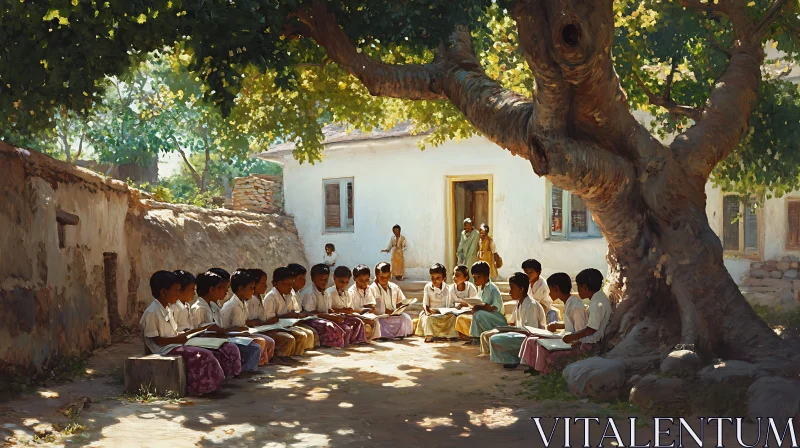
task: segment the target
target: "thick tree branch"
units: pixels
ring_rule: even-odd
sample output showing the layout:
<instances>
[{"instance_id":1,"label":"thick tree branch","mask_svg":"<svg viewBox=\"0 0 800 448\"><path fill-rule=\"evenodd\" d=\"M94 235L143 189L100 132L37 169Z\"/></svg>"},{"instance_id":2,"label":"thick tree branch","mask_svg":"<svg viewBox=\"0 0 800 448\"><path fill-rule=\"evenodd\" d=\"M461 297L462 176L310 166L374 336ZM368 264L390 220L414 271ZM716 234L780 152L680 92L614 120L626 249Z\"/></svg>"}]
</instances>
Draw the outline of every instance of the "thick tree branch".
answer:
<instances>
[{"instance_id":1,"label":"thick tree branch","mask_svg":"<svg viewBox=\"0 0 800 448\"><path fill-rule=\"evenodd\" d=\"M328 12L323 1L311 5L309 9L297 12L297 16L308 29L304 35L313 39L325 49L329 58L344 67L364 85L372 95L419 100L444 99L436 79L441 75L437 64L419 64L395 65L382 63L371 58L357 48L339 25L334 15Z\"/></svg>"},{"instance_id":2,"label":"thick tree branch","mask_svg":"<svg viewBox=\"0 0 800 448\"><path fill-rule=\"evenodd\" d=\"M198 188L202 188L203 183L201 178L194 167L188 159L185 153L181 147L176 137L172 134L173 143L174 141L176 151L180 154L186 166L189 170L194 180L198 186Z\"/></svg>"},{"instance_id":3,"label":"thick tree branch","mask_svg":"<svg viewBox=\"0 0 800 448\"><path fill-rule=\"evenodd\" d=\"M776 0L768 9L757 25L748 17L745 3L738 0L721 1L713 7L715 11L728 17L733 25L737 38L736 46L731 50L730 60L725 72L716 83L702 112L695 125L676 138L670 146L678 159L683 160L690 174L699 176L701 180L707 179L716 164L727 156L737 144L748 128L750 115L756 103L761 77L761 65L764 59L764 51L761 43L762 35L786 3L786 0ZM698 7L699 0L682 0L683 4Z\"/></svg>"},{"instance_id":4,"label":"thick tree branch","mask_svg":"<svg viewBox=\"0 0 800 448\"><path fill-rule=\"evenodd\" d=\"M639 76L633 73L633 77L635 81L645 94L651 104L665 108L674 116L680 116L687 117L693 120L697 120L700 116L701 112L700 110L689 106L679 105L669 97L667 89L663 95L659 96L652 92L643 82Z\"/></svg>"}]
</instances>

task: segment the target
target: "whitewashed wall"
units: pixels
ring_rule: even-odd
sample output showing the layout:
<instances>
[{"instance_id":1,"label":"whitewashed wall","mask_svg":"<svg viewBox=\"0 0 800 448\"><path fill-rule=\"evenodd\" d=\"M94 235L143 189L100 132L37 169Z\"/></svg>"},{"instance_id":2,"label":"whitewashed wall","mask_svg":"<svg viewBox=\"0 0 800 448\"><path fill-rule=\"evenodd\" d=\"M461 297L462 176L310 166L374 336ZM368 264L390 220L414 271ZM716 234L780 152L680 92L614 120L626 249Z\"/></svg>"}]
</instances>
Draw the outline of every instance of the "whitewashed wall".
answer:
<instances>
[{"instance_id":1,"label":"whitewashed wall","mask_svg":"<svg viewBox=\"0 0 800 448\"><path fill-rule=\"evenodd\" d=\"M373 266L380 261L389 259L389 255L379 252L387 245L393 224L400 224L408 241L406 260L407 276L420 279L427 278L427 268L434 262L445 262L447 225L445 213L447 176L489 174L493 176L493 235L505 264L500 273L504 278L521 269L521 263L528 258L537 258L543 263L545 274L562 271L572 275L589 266L606 271L606 245L603 238L566 241L545 241L546 219L546 181L537 177L526 160L513 156L482 137L459 141L453 141L421 151L416 146L416 139L410 138L331 145L326 149L323 163L300 165L289 157L284 168L285 204L287 212L296 217L296 224L310 263L320 262L327 242L335 244L339 257L339 263L351 267L360 262ZM354 177L354 233L324 233L322 179Z\"/></svg>"}]
</instances>

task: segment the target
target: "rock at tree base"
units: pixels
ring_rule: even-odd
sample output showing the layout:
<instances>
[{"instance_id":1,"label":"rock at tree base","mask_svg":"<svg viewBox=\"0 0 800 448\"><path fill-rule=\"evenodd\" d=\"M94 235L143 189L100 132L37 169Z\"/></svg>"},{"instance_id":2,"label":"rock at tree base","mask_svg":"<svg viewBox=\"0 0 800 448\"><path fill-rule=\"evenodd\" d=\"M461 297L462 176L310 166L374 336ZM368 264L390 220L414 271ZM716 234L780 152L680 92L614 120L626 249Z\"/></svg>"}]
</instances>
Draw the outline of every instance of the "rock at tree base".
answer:
<instances>
[{"instance_id":1,"label":"rock at tree base","mask_svg":"<svg viewBox=\"0 0 800 448\"><path fill-rule=\"evenodd\" d=\"M784 421L789 418L800 417L800 381L777 377L765 377L757 380L747 389L748 403L748 415L754 422L759 416L763 419L770 417Z\"/></svg>"},{"instance_id":2,"label":"rock at tree base","mask_svg":"<svg viewBox=\"0 0 800 448\"><path fill-rule=\"evenodd\" d=\"M684 380L677 378L665 378L652 374L648 374L641 379L630 391L629 402L643 409L652 409L669 408L686 400L686 394L684 388Z\"/></svg>"},{"instance_id":3,"label":"rock at tree base","mask_svg":"<svg viewBox=\"0 0 800 448\"><path fill-rule=\"evenodd\" d=\"M571 393L580 397L588 397L600 399L608 399L618 397L625 384L625 365L623 361L618 359L609 359L597 357L592 357L568 365L564 370L562 375L566 382Z\"/></svg>"},{"instance_id":4,"label":"rock at tree base","mask_svg":"<svg viewBox=\"0 0 800 448\"><path fill-rule=\"evenodd\" d=\"M148 355L141 357L130 357L126 360L124 368L124 375L125 393L135 394L143 388L148 388L152 391L161 394L171 391L181 397L185 396L187 383L183 357L179 356Z\"/></svg>"},{"instance_id":5,"label":"rock at tree base","mask_svg":"<svg viewBox=\"0 0 800 448\"><path fill-rule=\"evenodd\" d=\"M699 372L699 376L704 382L711 383L723 383L754 378L764 374L756 365L747 362L735 360L729 360L713 365L707 366Z\"/></svg>"},{"instance_id":6,"label":"rock at tree base","mask_svg":"<svg viewBox=\"0 0 800 448\"><path fill-rule=\"evenodd\" d=\"M661 362L660 369L663 374L683 376L690 375L699 369L702 363L701 359L695 352L688 350L674 350Z\"/></svg>"}]
</instances>

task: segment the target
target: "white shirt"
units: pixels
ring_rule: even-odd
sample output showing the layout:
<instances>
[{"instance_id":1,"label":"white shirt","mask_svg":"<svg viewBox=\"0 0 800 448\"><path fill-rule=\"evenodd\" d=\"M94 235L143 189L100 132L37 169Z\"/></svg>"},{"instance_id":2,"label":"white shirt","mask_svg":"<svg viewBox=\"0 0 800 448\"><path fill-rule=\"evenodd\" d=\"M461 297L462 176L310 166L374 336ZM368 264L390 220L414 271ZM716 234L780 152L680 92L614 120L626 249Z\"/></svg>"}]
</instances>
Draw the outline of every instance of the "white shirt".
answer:
<instances>
[{"instance_id":1,"label":"white shirt","mask_svg":"<svg viewBox=\"0 0 800 448\"><path fill-rule=\"evenodd\" d=\"M398 302L405 300L405 296L399 287L392 282L388 282L387 289L385 289L375 282L370 285L369 289L372 293L376 302L376 314L384 314L389 313L395 310Z\"/></svg>"},{"instance_id":2,"label":"white shirt","mask_svg":"<svg viewBox=\"0 0 800 448\"><path fill-rule=\"evenodd\" d=\"M511 321L514 322L516 327L521 328L527 326L542 329L546 328L546 321L544 309L539 303L527 296L515 306L511 316Z\"/></svg>"},{"instance_id":3,"label":"white shirt","mask_svg":"<svg viewBox=\"0 0 800 448\"><path fill-rule=\"evenodd\" d=\"M326 291L319 291L313 283L306 286L299 294L299 300L302 310L308 312L318 312L327 313L330 309L331 300Z\"/></svg>"},{"instance_id":4,"label":"white shirt","mask_svg":"<svg viewBox=\"0 0 800 448\"><path fill-rule=\"evenodd\" d=\"M327 289L326 291L330 299L330 307L333 309L337 309L350 308L352 307L351 303L352 303L351 297L348 290L346 289L343 291L338 291L335 285Z\"/></svg>"},{"instance_id":5,"label":"white shirt","mask_svg":"<svg viewBox=\"0 0 800 448\"><path fill-rule=\"evenodd\" d=\"M594 334L582 338L581 341L587 343L596 343L600 341L604 335L612 314L611 305L608 298L602 290L595 293L591 299L588 311L588 320L587 327L597 330Z\"/></svg>"},{"instance_id":6,"label":"white shirt","mask_svg":"<svg viewBox=\"0 0 800 448\"><path fill-rule=\"evenodd\" d=\"M350 301L351 305L354 310L360 310L365 308L369 305L376 305L376 301L371 289L369 286L363 290L359 289L355 283L347 291L350 297Z\"/></svg>"},{"instance_id":7,"label":"white shirt","mask_svg":"<svg viewBox=\"0 0 800 448\"><path fill-rule=\"evenodd\" d=\"M222 308L218 302L211 302L210 305L213 321L218 325L224 328L223 324L222 315Z\"/></svg>"},{"instance_id":8,"label":"white shirt","mask_svg":"<svg viewBox=\"0 0 800 448\"><path fill-rule=\"evenodd\" d=\"M539 303L543 308L545 312L549 312L552 307L553 300L549 296L549 289L545 280L540 276L539 279L531 285L529 285L528 294L529 297Z\"/></svg>"},{"instance_id":9,"label":"white shirt","mask_svg":"<svg viewBox=\"0 0 800 448\"><path fill-rule=\"evenodd\" d=\"M407 245L405 237L402 234L399 238L399 242L397 236L393 235L390 239L388 244L385 250L389 250L390 251L394 249L397 250L404 251L407 249Z\"/></svg>"},{"instance_id":10,"label":"white shirt","mask_svg":"<svg viewBox=\"0 0 800 448\"><path fill-rule=\"evenodd\" d=\"M264 310L264 320L268 320L286 312L282 310L286 307L285 306L283 297L276 288L273 287L264 297L262 300L262 306Z\"/></svg>"},{"instance_id":11,"label":"white shirt","mask_svg":"<svg viewBox=\"0 0 800 448\"><path fill-rule=\"evenodd\" d=\"M449 308L455 306L451 302L449 288L446 283L442 283L441 288L437 288L433 286L432 282L428 282L425 286L423 292L423 306L436 309L439 308Z\"/></svg>"},{"instance_id":12,"label":"white shirt","mask_svg":"<svg viewBox=\"0 0 800 448\"><path fill-rule=\"evenodd\" d=\"M208 325L215 324L214 313L208 302L200 296L195 303L191 306L192 328L197 328Z\"/></svg>"},{"instance_id":13,"label":"white shirt","mask_svg":"<svg viewBox=\"0 0 800 448\"><path fill-rule=\"evenodd\" d=\"M265 320L265 314L262 302L258 297L254 296L252 298L244 302L247 309L247 320Z\"/></svg>"},{"instance_id":14,"label":"white shirt","mask_svg":"<svg viewBox=\"0 0 800 448\"><path fill-rule=\"evenodd\" d=\"M175 320L175 322L179 331L184 331L193 328L192 323L192 317L190 309L190 305L179 300L175 303L170 305L169 307Z\"/></svg>"},{"instance_id":15,"label":"white shirt","mask_svg":"<svg viewBox=\"0 0 800 448\"><path fill-rule=\"evenodd\" d=\"M329 256L326 252L323 258L323 263L327 265L328 266L334 266L338 257L336 252L335 251L330 254Z\"/></svg>"},{"instance_id":16,"label":"white shirt","mask_svg":"<svg viewBox=\"0 0 800 448\"><path fill-rule=\"evenodd\" d=\"M248 311L246 306L235 294L222 306L221 311L222 327L225 328L246 326Z\"/></svg>"},{"instance_id":17,"label":"white shirt","mask_svg":"<svg viewBox=\"0 0 800 448\"><path fill-rule=\"evenodd\" d=\"M574 333L582 330L587 327L588 318L586 308L581 300L577 296L571 295L566 301L564 309L564 320L565 330L571 333Z\"/></svg>"},{"instance_id":18,"label":"white shirt","mask_svg":"<svg viewBox=\"0 0 800 448\"><path fill-rule=\"evenodd\" d=\"M158 300L154 300L144 312L140 320L140 326L142 330L146 346L154 354L165 354L174 348L182 345L180 344L170 344L163 346L156 344L153 338L158 337L173 337L177 336L177 325L173 316L169 308L165 308Z\"/></svg>"},{"instance_id":19,"label":"white shirt","mask_svg":"<svg viewBox=\"0 0 800 448\"><path fill-rule=\"evenodd\" d=\"M454 305L461 299L472 298L478 298L478 292L476 286L467 280L464 284L465 284L465 289L462 291L458 291L457 284L449 285L449 289L450 303Z\"/></svg>"}]
</instances>

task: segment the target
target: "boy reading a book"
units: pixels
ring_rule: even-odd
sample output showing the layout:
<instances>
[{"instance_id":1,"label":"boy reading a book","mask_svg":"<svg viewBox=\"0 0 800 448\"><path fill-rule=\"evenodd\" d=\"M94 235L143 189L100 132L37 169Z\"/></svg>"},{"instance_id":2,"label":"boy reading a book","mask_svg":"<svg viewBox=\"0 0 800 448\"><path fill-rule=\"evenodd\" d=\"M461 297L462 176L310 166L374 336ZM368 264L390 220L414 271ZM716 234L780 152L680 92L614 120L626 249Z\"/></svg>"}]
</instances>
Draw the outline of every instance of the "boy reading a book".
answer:
<instances>
[{"instance_id":1,"label":"boy reading a book","mask_svg":"<svg viewBox=\"0 0 800 448\"><path fill-rule=\"evenodd\" d=\"M385 262L377 263L375 268L376 276L375 281L369 288L376 302L375 307L376 312L379 316L381 332L380 337L390 339L398 338L400 339L413 334L413 325L411 317L404 312L398 315L391 315L406 299L399 286L390 281L392 274L392 268L390 264Z\"/></svg>"},{"instance_id":2,"label":"boy reading a book","mask_svg":"<svg viewBox=\"0 0 800 448\"><path fill-rule=\"evenodd\" d=\"M515 369L520 362L519 354L521 346L527 337L526 328L532 328L545 329L545 313L540 303L532 299L528 294L529 278L525 273L517 272L509 279L510 295L516 302L509 324L521 330L519 331L499 332L495 330L484 332L481 336L482 349L485 341L492 362L504 364L504 368Z\"/></svg>"},{"instance_id":3,"label":"boy reading a book","mask_svg":"<svg viewBox=\"0 0 800 448\"><path fill-rule=\"evenodd\" d=\"M543 308L546 314L546 321L550 323L558 320L558 312L552 308L552 300L549 295L547 282L541 277L542 267L540 261L533 259L528 259L522 263L523 272L528 276L530 283L528 293L532 300L537 301Z\"/></svg>"},{"instance_id":4,"label":"boy reading a book","mask_svg":"<svg viewBox=\"0 0 800 448\"><path fill-rule=\"evenodd\" d=\"M365 322L360 319L352 308L350 295L347 290L352 275L350 269L345 266L337 266L333 273L333 286L329 287L326 291L330 300L330 312L342 315L346 324L352 328L349 341L350 344L361 344L366 343L367 339Z\"/></svg>"},{"instance_id":5,"label":"boy reading a book","mask_svg":"<svg viewBox=\"0 0 800 448\"><path fill-rule=\"evenodd\" d=\"M303 318L308 317L308 313L304 313L300 304L299 294L305 287L307 283L306 279L307 269L303 266L297 263L291 263L286 266L293 274L293 283L291 295L291 300L287 301L287 305L291 309L283 318ZM304 321L299 321L293 326L304 329L312 334L313 338L313 348L320 347L321 343L320 337L315 329Z\"/></svg>"},{"instance_id":6,"label":"boy reading a book","mask_svg":"<svg viewBox=\"0 0 800 448\"><path fill-rule=\"evenodd\" d=\"M501 293L494 283L490 279L491 267L484 261L479 261L474 264L470 270L476 286L481 289L480 296L482 303L478 305L473 306L473 316L469 331L470 341L466 344L473 345L478 345L479 336L485 331L489 331L499 326L506 326L507 322L503 312L504 307Z\"/></svg>"},{"instance_id":7,"label":"boy reading a book","mask_svg":"<svg viewBox=\"0 0 800 448\"><path fill-rule=\"evenodd\" d=\"M548 279L548 284L551 290L551 298L571 302L568 310L565 304L565 320L564 329L568 330L567 323L575 331L564 336L561 340L567 344L571 344L572 348L567 350L547 349L538 341L534 338L529 338L524 342L520 352L523 361L537 372L545 374L569 361L576 356L589 351L593 348L593 344L600 341L610 320L611 312L610 302L602 289L603 278L601 272L595 269L588 269L581 271L576 278L579 296L575 301L568 295L572 285L567 274L555 274ZM579 298L591 298L586 327L580 328L582 317L580 311L583 305ZM560 325L551 325L552 330L559 329Z\"/></svg>"},{"instance_id":8,"label":"boy reading a book","mask_svg":"<svg viewBox=\"0 0 800 448\"><path fill-rule=\"evenodd\" d=\"M350 302L350 306L354 311L358 318L362 320L365 324L365 332L368 340L374 340L381 337L381 331L380 322L374 314L376 305L376 301L369 287L371 276L371 272L369 266L362 264L358 264L352 271L354 283L347 291Z\"/></svg>"},{"instance_id":9,"label":"boy reading a book","mask_svg":"<svg viewBox=\"0 0 800 448\"><path fill-rule=\"evenodd\" d=\"M264 297L262 302L265 312L265 323L270 324L274 324L278 323L280 318L286 316L299 316L290 308L293 306L292 287L294 280L294 275L287 267L279 267L273 271L272 280L273 287ZM272 330L266 333L274 338L274 334L283 333L291 336L291 355L301 355L308 349L313 349L314 345L313 340L313 334L304 328L293 326L289 326L279 330ZM287 353L280 356L289 356Z\"/></svg>"},{"instance_id":10,"label":"boy reading a book","mask_svg":"<svg viewBox=\"0 0 800 448\"><path fill-rule=\"evenodd\" d=\"M302 321L316 331L320 338L321 346L343 348L351 335L353 329L344 323L344 318L330 313L330 298L326 290L330 275L330 268L324 264L317 264L311 268L311 283L301 290L298 296L302 311L312 316L317 316L317 319L307 319Z\"/></svg>"},{"instance_id":11,"label":"boy reading a book","mask_svg":"<svg viewBox=\"0 0 800 448\"><path fill-rule=\"evenodd\" d=\"M191 395L199 395L212 392L220 387L225 377L225 373L216 357L207 349L196 347L188 347L183 345L193 332L179 334L169 306L177 301L181 287L178 278L174 273L166 271L157 271L150 277L150 286L154 300L144 312L140 320L140 325L146 346L149 352L160 355L180 356L184 359L187 375L187 393Z\"/></svg>"},{"instance_id":12,"label":"boy reading a book","mask_svg":"<svg viewBox=\"0 0 800 448\"><path fill-rule=\"evenodd\" d=\"M423 309L417 324L416 335L425 337L425 342L432 342L437 338L456 338L458 335L455 329L455 322L457 317L454 313L442 314L441 308L451 308L455 306L452 302L448 286L445 282L446 276L446 267L440 263L436 263L429 268L430 282L425 285L423 292Z\"/></svg>"}]
</instances>

